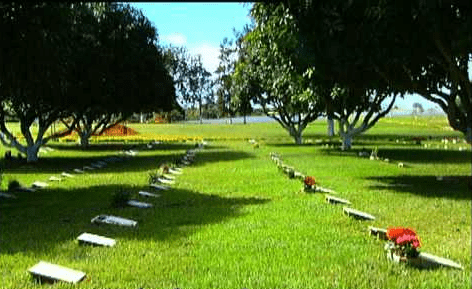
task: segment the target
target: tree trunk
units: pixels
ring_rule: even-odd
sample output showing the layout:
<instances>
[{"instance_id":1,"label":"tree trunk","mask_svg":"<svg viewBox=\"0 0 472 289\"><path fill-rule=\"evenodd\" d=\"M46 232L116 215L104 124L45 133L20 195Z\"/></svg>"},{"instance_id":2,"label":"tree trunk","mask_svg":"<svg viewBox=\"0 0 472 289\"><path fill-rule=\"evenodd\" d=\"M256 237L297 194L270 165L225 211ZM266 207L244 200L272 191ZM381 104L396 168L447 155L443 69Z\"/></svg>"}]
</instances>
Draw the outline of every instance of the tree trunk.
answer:
<instances>
[{"instance_id":1,"label":"tree trunk","mask_svg":"<svg viewBox=\"0 0 472 289\"><path fill-rule=\"evenodd\" d=\"M332 117L330 116L329 115L327 120L328 126L328 131L327 133L329 137L333 137L334 135L334 121Z\"/></svg>"},{"instance_id":2,"label":"tree trunk","mask_svg":"<svg viewBox=\"0 0 472 289\"><path fill-rule=\"evenodd\" d=\"M290 134L294 139L296 144L298 145L302 144L302 132L295 129L296 128L291 127L289 130Z\"/></svg>"},{"instance_id":3,"label":"tree trunk","mask_svg":"<svg viewBox=\"0 0 472 289\"><path fill-rule=\"evenodd\" d=\"M465 140L466 138L467 143L468 143L472 145L472 127L468 126L466 129Z\"/></svg>"},{"instance_id":4,"label":"tree trunk","mask_svg":"<svg viewBox=\"0 0 472 289\"><path fill-rule=\"evenodd\" d=\"M244 124L248 123L246 121L246 115L244 114L243 120Z\"/></svg>"},{"instance_id":5,"label":"tree trunk","mask_svg":"<svg viewBox=\"0 0 472 289\"><path fill-rule=\"evenodd\" d=\"M39 143L37 143L35 144L26 148L27 160L28 163L35 162L39 161L38 160L38 156L39 148L40 147Z\"/></svg>"},{"instance_id":6,"label":"tree trunk","mask_svg":"<svg viewBox=\"0 0 472 289\"><path fill-rule=\"evenodd\" d=\"M352 144L353 136L351 134L347 133L343 133L342 135L341 133L342 142L342 146L341 148L344 152L344 150L348 150L352 148Z\"/></svg>"}]
</instances>

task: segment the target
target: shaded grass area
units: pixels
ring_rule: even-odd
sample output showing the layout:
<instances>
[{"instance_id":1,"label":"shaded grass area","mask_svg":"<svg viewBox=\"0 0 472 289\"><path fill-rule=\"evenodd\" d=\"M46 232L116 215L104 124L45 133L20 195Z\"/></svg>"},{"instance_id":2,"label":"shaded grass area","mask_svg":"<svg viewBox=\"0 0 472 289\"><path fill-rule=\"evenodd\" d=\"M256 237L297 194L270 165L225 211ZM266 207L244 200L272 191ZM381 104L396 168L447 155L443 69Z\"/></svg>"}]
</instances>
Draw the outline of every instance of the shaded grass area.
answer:
<instances>
[{"instance_id":1,"label":"shaded grass area","mask_svg":"<svg viewBox=\"0 0 472 289\"><path fill-rule=\"evenodd\" d=\"M394 138L377 141L381 158L389 157L391 162L373 161L358 156L359 151L373 149L373 142L355 144L353 151L344 152L320 142L298 146L292 146L282 129L261 124L246 130L243 125L231 126L233 136L210 143L208 147L197 154L195 163L178 176L172 190L161 192L162 198L146 199L135 196L139 190L153 191L147 186L147 173L155 169L160 162L183 154L192 144L165 145L166 149L142 150L139 155L122 163L110 164L108 168L84 174L60 183L51 183L51 188L33 193L18 194L18 199L0 201L0 271L3 288L43 288L33 283L25 271L41 259L86 272L89 278L77 286L84 288L470 288L470 255L471 202L469 181L470 164L463 159L470 158L470 151L444 150L399 143ZM421 270L388 262L383 249L384 243L368 236L367 228L370 224L377 227L402 226L415 228L421 238L423 251L451 259L462 264L467 270L461 271L444 268ZM286 163L315 178L321 186L334 189L340 197L350 200L355 208L372 214L378 218L370 222L357 221L343 215L342 206L328 205L324 200L324 195L300 193L302 182L285 177L270 159L269 152L278 152ZM5 170L5 178L17 178L27 183L62 170L62 166L72 162L79 164L111 155L117 147L93 149L86 153L60 144L58 150L47 155L48 164L39 163L26 173L14 168ZM110 208L112 194L122 190L132 192L134 198L155 204L153 209ZM136 229L90 224L91 217L105 213L135 219L140 223ZM84 231L118 239L115 248L79 246L74 239ZM193 134L200 126L205 134L221 137L221 131L214 125L194 125ZM255 148L242 138L237 140L242 135L257 139L260 146ZM437 124L437 140L431 140L431 145L439 145L442 131ZM314 125L313 134L321 136L326 127ZM169 124L166 133L185 133L185 127L174 132ZM155 134L158 125L142 126ZM55 288L77 287L58 283ZM399 160L408 166L398 167ZM435 176L444 176L440 182ZM420 129L411 134L422 133Z\"/></svg>"}]
</instances>

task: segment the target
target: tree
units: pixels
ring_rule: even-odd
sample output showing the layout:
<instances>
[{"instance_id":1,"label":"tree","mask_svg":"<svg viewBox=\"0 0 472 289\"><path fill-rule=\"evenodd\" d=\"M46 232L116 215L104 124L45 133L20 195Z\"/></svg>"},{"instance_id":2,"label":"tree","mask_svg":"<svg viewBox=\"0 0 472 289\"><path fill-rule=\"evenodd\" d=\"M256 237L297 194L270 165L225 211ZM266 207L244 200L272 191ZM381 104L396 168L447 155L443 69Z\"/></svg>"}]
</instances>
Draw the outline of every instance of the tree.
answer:
<instances>
[{"instance_id":1,"label":"tree","mask_svg":"<svg viewBox=\"0 0 472 289\"><path fill-rule=\"evenodd\" d=\"M449 1L436 0L430 1L391 0L383 1L329 1L325 0L309 1L288 0L283 2L288 4L300 27L300 34L306 42L312 56L311 63L328 78L351 87L355 85L370 89L374 89L388 85L399 92L408 93L416 93L438 104L447 115L451 127L464 133L467 141L472 142L472 82L470 78L472 43L470 32L472 28L472 8L470 2L453 0Z\"/></svg>"},{"instance_id":2,"label":"tree","mask_svg":"<svg viewBox=\"0 0 472 289\"><path fill-rule=\"evenodd\" d=\"M73 20L87 11L83 5L74 5L63 3L25 3L14 3L2 4L0 8L1 17L0 34L4 36L1 43L0 58L2 65L0 72L0 95L1 99L0 116L0 141L6 146L15 147L19 152L26 154L28 163L37 161L39 148L53 138L61 136L60 134L45 136L50 125L60 118L66 116L73 102L71 90L73 82L68 77L67 70L73 66L71 59L74 53L74 40L84 37L79 33L75 33ZM19 118L21 132L27 143L23 145L9 129L6 124L6 118L13 115ZM36 136L30 131L35 120L38 124L38 130Z\"/></svg>"},{"instance_id":3,"label":"tree","mask_svg":"<svg viewBox=\"0 0 472 289\"><path fill-rule=\"evenodd\" d=\"M304 67L300 64L303 60L298 52L298 37L297 28L293 19L284 5L275 5L259 3L255 3L251 10L251 14L255 19L256 27L244 37L245 44L243 57L239 59L233 79L237 83L236 88L246 95L253 95L255 103L260 104L265 114L275 119L294 139L297 144L302 144L302 133L306 126L321 115L322 102L316 91L312 89L313 85L305 74Z\"/></svg>"},{"instance_id":4,"label":"tree","mask_svg":"<svg viewBox=\"0 0 472 289\"><path fill-rule=\"evenodd\" d=\"M200 123L202 123L202 116L203 100L206 98L211 97L211 81L210 77L211 75L203 66L200 55L190 58L190 67L188 71L189 83L188 91L189 91L188 97L187 101L192 104L193 109L197 103L199 110L199 115Z\"/></svg>"},{"instance_id":5,"label":"tree","mask_svg":"<svg viewBox=\"0 0 472 289\"><path fill-rule=\"evenodd\" d=\"M218 105L221 115L230 117L230 122L232 122L232 118L234 115L234 111L231 102L232 97L231 90L232 85L231 78L231 74L234 70L234 61L232 58L236 50L232 47L234 42L225 37L220 45L219 65L215 72L217 75L216 83L218 86L216 93L218 100Z\"/></svg>"},{"instance_id":6,"label":"tree","mask_svg":"<svg viewBox=\"0 0 472 289\"><path fill-rule=\"evenodd\" d=\"M78 57L78 71L85 74L76 78L84 80L76 84L77 100L81 100L72 112L73 122L77 124L77 131L80 137L82 146L87 146L91 134L100 134L106 129L130 117L133 113L142 112L152 112L158 110L171 111L175 96L171 79L164 66L164 59L156 46L157 36L156 30L142 12L134 9L127 5L110 4L105 6L99 13L95 13L96 25L91 25L90 38L94 40L89 44L81 47L88 47L75 55Z\"/></svg>"},{"instance_id":7,"label":"tree","mask_svg":"<svg viewBox=\"0 0 472 289\"><path fill-rule=\"evenodd\" d=\"M412 109L413 107L412 113L413 115L417 114L421 114L425 111L424 110L421 104L416 102L417 103L413 103Z\"/></svg>"}]
</instances>

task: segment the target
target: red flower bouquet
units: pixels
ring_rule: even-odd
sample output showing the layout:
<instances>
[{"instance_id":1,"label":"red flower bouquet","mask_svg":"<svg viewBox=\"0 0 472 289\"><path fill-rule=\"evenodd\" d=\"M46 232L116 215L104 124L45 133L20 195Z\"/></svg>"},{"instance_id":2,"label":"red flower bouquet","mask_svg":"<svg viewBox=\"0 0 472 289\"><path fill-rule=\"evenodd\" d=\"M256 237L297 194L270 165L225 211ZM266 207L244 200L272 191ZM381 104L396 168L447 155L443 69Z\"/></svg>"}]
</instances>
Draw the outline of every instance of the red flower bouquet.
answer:
<instances>
[{"instance_id":1,"label":"red flower bouquet","mask_svg":"<svg viewBox=\"0 0 472 289\"><path fill-rule=\"evenodd\" d=\"M311 187L316 185L316 183L315 178L311 176L307 176L306 178L305 176L304 183L306 186L310 186Z\"/></svg>"},{"instance_id":2,"label":"red flower bouquet","mask_svg":"<svg viewBox=\"0 0 472 289\"><path fill-rule=\"evenodd\" d=\"M412 229L400 227L396 227L394 228L389 228L387 231L387 236L390 242L386 246L386 250L394 251L395 254L401 257L417 257L419 253L417 248L421 247L420 241L415 231L412 230Z\"/></svg>"}]
</instances>

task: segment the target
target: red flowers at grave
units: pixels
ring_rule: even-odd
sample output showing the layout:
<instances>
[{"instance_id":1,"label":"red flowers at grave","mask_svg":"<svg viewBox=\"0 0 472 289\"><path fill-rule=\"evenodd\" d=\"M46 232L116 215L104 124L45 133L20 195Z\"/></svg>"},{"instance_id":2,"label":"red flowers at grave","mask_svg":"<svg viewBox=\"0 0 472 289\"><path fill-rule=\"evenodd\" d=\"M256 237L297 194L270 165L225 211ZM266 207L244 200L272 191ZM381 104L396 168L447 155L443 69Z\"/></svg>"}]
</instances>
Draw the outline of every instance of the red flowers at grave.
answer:
<instances>
[{"instance_id":1,"label":"red flowers at grave","mask_svg":"<svg viewBox=\"0 0 472 289\"><path fill-rule=\"evenodd\" d=\"M414 248L417 248L421 246L420 243L419 239L417 235L413 230L407 228L399 227L395 227L397 228L392 228L388 229L387 233L387 237L397 245L401 246L409 244Z\"/></svg>"},{"instance_id":2,"label":"red flowers at grave","mask_svg":"<svg viewBox=\"0 0 472 289\"><path fill-rule=\"evenodd\" d=\"M306 178L305 176L304 183L307 186L315 186L316 184L315 178L311 176L307 176Z\"/></svg>"},{"instance_id":3,"label":"red flowers at grave","mask_svg":"<svg viewBox=\"0 0 472 289\"><path fill-rule=\"evenodd\" d=\"M396 249L398 254L401 256L415 257L418 255L417 248L421 247L420 241L415 231L412 230L412 229L400 227L396 227L387 229L387 236L391 243L393 243L391 247L392 249Z\"/></svg>"}]
</instances>

